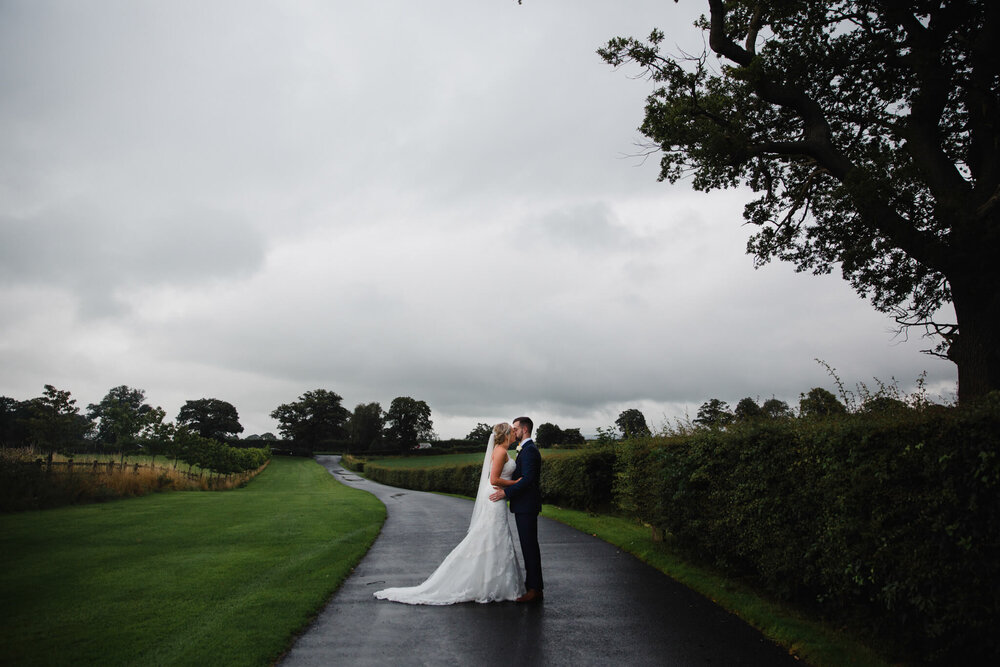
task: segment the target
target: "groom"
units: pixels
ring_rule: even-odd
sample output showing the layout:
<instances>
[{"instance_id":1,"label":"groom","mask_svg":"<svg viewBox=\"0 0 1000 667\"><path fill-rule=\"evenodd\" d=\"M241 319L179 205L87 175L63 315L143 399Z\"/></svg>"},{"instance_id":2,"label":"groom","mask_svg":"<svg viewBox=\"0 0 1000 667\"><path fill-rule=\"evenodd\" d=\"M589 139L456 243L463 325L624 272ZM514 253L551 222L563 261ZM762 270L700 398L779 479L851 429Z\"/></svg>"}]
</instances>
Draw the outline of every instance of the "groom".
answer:
<instances>
[{"instance_id":1,"label":"groom","mask_svg":"<svg viewBox=\"0 0 1000 667\"><path fill-rule=\"evenodd\" d=\"M511 478L520 480L515 484L504 488L496 487L497 491L489 497L494 502L505 499L510 499L509 507L515 518L524 560L526 593L517 599L517 602L531 602L540 601L543 596L543 585L540 552L537 533L538 523L538 516L541 510L541 497L539 480L541 468L541 458L537 448L531 438L533 423L529 417L519 417L512 423L512 432L519 443L515 469Z\"/></svg>"}]
</instances>

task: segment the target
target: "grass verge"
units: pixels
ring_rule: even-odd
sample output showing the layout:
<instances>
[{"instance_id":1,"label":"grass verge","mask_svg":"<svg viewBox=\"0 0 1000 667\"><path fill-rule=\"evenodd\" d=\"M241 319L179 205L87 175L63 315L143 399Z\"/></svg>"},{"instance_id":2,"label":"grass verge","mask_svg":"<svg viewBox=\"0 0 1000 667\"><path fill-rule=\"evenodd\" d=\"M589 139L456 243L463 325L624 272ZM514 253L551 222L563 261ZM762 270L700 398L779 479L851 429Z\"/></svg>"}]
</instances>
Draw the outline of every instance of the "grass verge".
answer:
<instances>
[{"instance_id":1,"label":"grass verge","mask_svg":"<svg viewBox=\"0 0 1000 667\"><path fill-rule=\"evenodd\" d=\"M650 529L630 519L594 514L544 505L542 516L556 520L615 545L711 600L756 628L771 640L788 649L791 654L816 667L838 667L846 665L886 667L890 664L860 642L779 603L765 599L752 589L706 568L694 565L672 552L666 544L652 541Z\"/></svg>"},{"instance_id":2,"label":"grass verge","mask_svg":"<svg viewBox=\"0 0 1000 667\"><path fill-rule=\"evenodd\" d=\"M0 642L3 664L32 665L98 664L107 665L267 665L277 658L338 587L374 541L386 516L384 507L373 495L343 486L312 460L275 457L267 469L246 487L230 491L157 494L134 499L0 516Z\"/></svg>"}]
</instances>

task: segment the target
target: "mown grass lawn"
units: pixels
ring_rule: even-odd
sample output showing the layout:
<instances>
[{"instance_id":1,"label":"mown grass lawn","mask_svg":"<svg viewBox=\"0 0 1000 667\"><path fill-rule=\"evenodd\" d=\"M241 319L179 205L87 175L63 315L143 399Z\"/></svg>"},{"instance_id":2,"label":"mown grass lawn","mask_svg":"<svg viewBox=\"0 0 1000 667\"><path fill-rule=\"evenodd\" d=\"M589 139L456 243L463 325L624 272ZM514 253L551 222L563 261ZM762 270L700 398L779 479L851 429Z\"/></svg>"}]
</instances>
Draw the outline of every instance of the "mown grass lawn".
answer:
<instances>
[{"instance_id":1,"label":"mown grass lawn","mask_svg":"<svg viewBox=\"0 0 1000 667\"><path fill-rule=\"evenodd\" d=\"M265 471L244 488L221 492L173 492L105 503L0 516L0 663L22 665L100 664L105 665L267 665L280 656L367 551L385 520L385 507L370 494L341 485L313 460L275 457Z\"/></svg>"}]
</instances>

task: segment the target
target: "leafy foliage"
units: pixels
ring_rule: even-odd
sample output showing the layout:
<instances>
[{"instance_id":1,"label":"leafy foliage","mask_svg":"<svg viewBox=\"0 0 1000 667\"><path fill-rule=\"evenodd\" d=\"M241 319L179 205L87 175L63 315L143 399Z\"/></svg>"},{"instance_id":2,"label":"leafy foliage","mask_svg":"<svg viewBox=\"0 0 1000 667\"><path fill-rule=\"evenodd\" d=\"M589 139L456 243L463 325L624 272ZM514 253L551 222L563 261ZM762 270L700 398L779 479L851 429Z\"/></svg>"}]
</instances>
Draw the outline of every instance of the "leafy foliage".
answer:
<instances>
[{"instance_id":1,"label":"leafy foliage","mask_svg":"<svg viewBox=\"0 0 1000 667\"><path fill-rule=\"evenodd\" d=\"M695 424L710 428L721 428L732 422L734 417L727 403L717 398L714 398L707 401L700 406L695 419L693 420Z\"/></svg>"},{"instance_id":2,"label":"leafy foliage","mask_svg":"<svg viewBox=\"0 0 1000 667\"><path fill-rule=\"evenodd\" d=\"M561 428L554 424L545 422L541 424L535 429L535 433L533 438L539 447L550 447L561 443L563 437L563 433Z\"/></svg>"},{"instance_id":3,"label":"leafy foliage","mask_svg":"<svg viewBox=\"0 0 1000 667\"><path fill-rule=\"evenodd\" d=\"M765 417L773 419L779 419L790 418L794 416L793 412L786 402L772 397L773 398L765 400L761 407L761 411Z\"/></svg>"},{"instance_id":4,"label":"leafy foliage","mask_svg":"<svg viewBox=\"0 0 1000 667\"><path fill-rule=\"evenodd\" d=\"M138 448L141 439L149 435L154 427L162 422L165 414L161 407L154 408L146 403L144 390L121 385L111 389L99 403L88 405L88 418L97 421L97 438L107 449L124 453Z\"/></svg>"},{"instance_id":5,"label":"leafy foliage","mask_svg":"<svg viewBox=\"0 0 1000 667\"><path fill-rule=\"evenodd\" d=\"M409 448L416 446L419 442L434 439L433 424L431 417L431 410L426 402L408 397L396 397L392 402L385 416L387 426L386 433L387 440L402 447Z\"/></svg>"},{"instance_id":6,"label":"leafy foliage","mask_svg":"<svg viewBox=\"0 0 1000 667\"><path fill-rule=\"evenodd\" d=\"M697 24L722 62L717 68L705 52L699 56L663 55L664 32L655 29L645 41L617 36L598 52L613 67L635 62L657 87L648 97L641 132L650 139L649 151L661 153L660 179L672 182L690 176L694 187L703 191L747 185L761 195L744 209L744 219L759 229L746 246L759 266L775 258L793 263L798 270L824 274L838 268L846 280L879 311L894 314L902 325L924 324L944 338L941 348L960 368L960 396L975 397L1000 387L1000 301L995 297L1000 290L1000 206L1000 68L994 50L1000 30L1000 10L989 0L899 3L842 0L762 3L755 0L708 0L710 15ZM954 303L958 324L944 325L932 322L940 307Z\"/></svg>"},{"instance_id":7,"label":"leafy foliage","mask_svg":"<svg viewBox=\"0 0 1000 667\"><path fill-rule=\"evenodd\" d=\"M536 428L533 439L539 447L550 447L560 445L583 445L586 441L579 428L562 429L557 425L550 423L543 423Z\"/></svg>"},{"instance_id":8,"label":"leafy foliage","mask_svg":"<svg viewBox=\"0 0 1000 667\"><path fill-rule=\"evenodd\" d=\"M616 491L619 507L664 530L673 542L696 557L737 576L752 577L775 594L879 636L904 658L977 665L1000 649L994 630L1000 620L1000 604L993 585L1000 575L1000 563L992 555L1000 545L1000 394L993 394L983 403L963 408L932 407L893 414L862 413L815 419L756 421L722 430L701 429L684 438L619 446Z\"/></svg>"},{"instance_id":9,"label":"leafy foliage","mask_svg":"<svg viewBox=\"0 0 1000 667\"><path fill-rule=\"evenodd\" d=\"M306 392L295 402L280 405L271 413L271 417L279 421L279 431L286 439L291 440L312 450L320 449L323 443L347 438L345 425L351 413L341 405L342 397L334 392L322 388Z\"/></svg>"},{"instance_id":10,"label":"leafy foliage","mask_svg":"<svg viewBox=\"0 0 1000 667\"><path fill-rule=\"evenodd\" d=\"M243 432L244 428L240 423L237 409L232 404L225 401L213 398L189 400L181 407L176 420L178 425L187 426L195 430L204 438L209 438L224 442Z\"/></svg>"},{"instance_id":11,"label":"leafy foliage","mask_svg":"<svg viewBox=\"0 0 1000 667\"><path fill-rule=\"evenodd\" d=\"M383 436L383 432L385 421L385 414L378 402L357 405L349 421L350 446L352 451L363 452L378 448Z\"/></svg>"},{"instance_id":12,"label":"leafy foliage","mask_svg":"<svg viewBox=\"0 0 1000 667\"><path fill-rule=\"evenodd\" d=\"M465 440L475 443L483 442L482 443L487 442L492 432L491 426L485 423L478 423L466 437Z\"/></svg>"},{"instance_id":13,"label":"leafy foliage","mask_svg":"<svg viewBox=\"0 0 1000 667\"><path fill-rule=\"evenodd\" d=\"M43 396L26 402L22 410L22 420L25 427L28 443L47 452L51 460L52 453L60 451L69 451L80 444L91 429L92 424L86 417L80 414L75 399L70 398L70 392L59 390L48 384L44 388Z\"/></svg>"},{"instance_id":14,"label":"leafy foliage","mask_svg":"<svg viewBox=\"0 0 1000 667\"><path fill-rule=\"evenodd\" d=\"M846 414L847 410L834 394L823 388L815 387L807 393L801 395L799 406L800 417L805 418L825 417Z\"/></svg>"},{"instance_id":15,"label":"leafy foliage","mask_svg":"<svg viewBox=\"0 0 1000 667\"><path fill-rule=\"evenodd\" d=\"M649 436L651 433L644 416L640 410L632 408L621 412L615 423L624 439Z\"/></svg>"}]
</instances>

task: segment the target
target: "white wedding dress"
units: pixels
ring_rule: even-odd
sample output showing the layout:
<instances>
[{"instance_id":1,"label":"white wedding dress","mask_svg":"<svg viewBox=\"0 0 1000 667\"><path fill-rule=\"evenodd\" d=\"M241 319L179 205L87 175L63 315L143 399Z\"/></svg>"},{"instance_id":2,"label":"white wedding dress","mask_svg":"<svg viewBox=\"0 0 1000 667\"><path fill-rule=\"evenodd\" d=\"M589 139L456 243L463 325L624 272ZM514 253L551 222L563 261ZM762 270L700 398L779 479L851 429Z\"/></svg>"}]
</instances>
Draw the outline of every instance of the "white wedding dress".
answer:
<instances>
[{"instance_id":1,"label":"white wedding dress","mask_svg":"<svg viewBox=\"0 0 1000 667\"><path fill-rule=\"evenodd\" d=\"M493 450L493 435L490 436L471 522L465 537L422 584L412 587L387 588L373 593L376 598L411 604L444 605L472 601L483 603L496 601L515 600L525 593L523 572L515 554L513 537L508 520L507 502L490 502L489 495L494 491L488 480ZM516 463L508 457L501 474L502 478L510 480Z\"/></svg>"}]
</instances>

